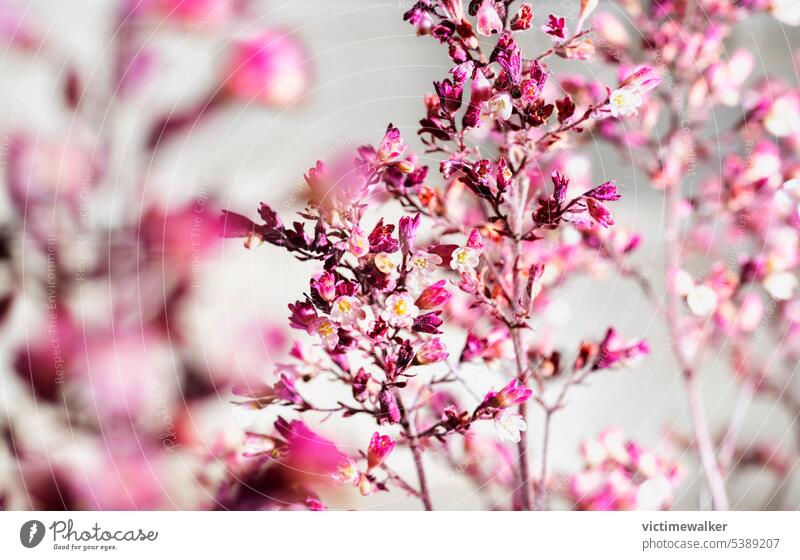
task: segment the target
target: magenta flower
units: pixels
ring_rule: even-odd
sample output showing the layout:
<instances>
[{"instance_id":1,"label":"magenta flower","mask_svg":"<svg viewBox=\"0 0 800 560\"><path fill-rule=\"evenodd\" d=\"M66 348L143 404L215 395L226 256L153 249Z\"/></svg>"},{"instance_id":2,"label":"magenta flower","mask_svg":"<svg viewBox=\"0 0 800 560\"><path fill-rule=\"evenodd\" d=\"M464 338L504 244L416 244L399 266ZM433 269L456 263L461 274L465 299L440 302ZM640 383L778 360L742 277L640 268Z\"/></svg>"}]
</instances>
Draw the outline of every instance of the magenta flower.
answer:
<instances>
[{"instance_id":1,"label":"magenta flower","mask_svg":"<svg viewBox=\"0 0 800 560\"><path fill-rule=\"evenodd\" d=\"M565 18L556 16L552 14L548 15L548 23L542 26L543 31L555 39L565 40L568 32L565 26Z\"/></svg>"},{"instance_id":2,"label":"magenta flower","mask_svg":"<svg viewBox=\"0 0 800 560\"><path fill-rule=\"evenodd\" d=\"M258 36L236 40L232 46L232 50L227 67L225 86L226 91L233 96L246 101L255 100L270 105L286 106L296 102L305 92L308 87L309 77L308 58L302 45L291 35L278 31L267 31Z\"/></svg>"},{"instance_id":3,"label":"magenta flower","mask_svg":"<svg viewBox=\"0 0 800 560\"><path fill-rule=\"evenodd\" d=\"M414 359L415 363L422 365L428 365L440 362L446 360L449 355L446 347L442 341L438 338L434 338L424 343L418 350Z\"/></svg>"},{"instance_id":4,"label":"magenta flower","mask_svg":"<svg viewBox=\"0 0 800 560\"><path fill-rule=\"evenodd\" d=\"M523 2L519 7L517 11L511 20L510 24L513 31L523 31L531 28L533 17L533 9L531 4L527 2Z\"/></svg>"},{"instance_id":5,"label":"magenta flower","mask_svg":"<svg viewBox=\"0 0 800 560\"><path fill-rule=\"evenodd\" d=\"M336 280L334 275L329 272L324 272L312 281L312 287L319 296L325 301L330 302L334 300L336 296Z\"/></svg>"},{"instance_id":6,"label":"magenta flower","mask_svg":"<svg viewBox=\"0 0 800 560\"><path fill-rule=\"evenodd\" d=\"M503 409L515 406L525 402L531 397L533 391L521 384L518 379L514 379L498 392L490 392L485 396L482 406Z\"/></svg>"},{"instance_id":7,"label":"magenta flower","mask_svg":"<svg viewBox=\"0 0 800 560\"><path fill-rule=\"evenodd\" d=\"M370 442L368 450L368 472L381 465L392 452L396 446L396 442L386 435L381 435L376 431L373 435Z\"/></svg>"},{"instance_id":8,"label":"magenta flower","mask_svg":"<svg viewBox=\"0 0 800 560\"><path fill-rule=\"evenodd\" d=\"M593 370L604 369L612 367L623 367L648 354L650 350L648 343L644 340L635 341L628 343L623 343L615 329L609 328L604 338L599 347L599 354L592 368Z\"/></svg>"},{"instance_id":9,"label":"magenta flower","mask_svg":"<svg viewBox=\"0 0 800 560\"><path fill-rule=\"evenodd\" d=\"M609 227L615 224L615 222L608 208L606 207L595 198L586 198L585 200L590 216L599 224L604 227Z\"/></svg>"},{"instance_id":10,"label":"magenta flower","mask_svg":"<svg viewBox=\"0 0 800 560\"><path fill-rule=\"evenodd\" d=\"M380 408L380 415L378 420L381 425L386 423L393 424L399 423L401 419L401 413L396 400L390 389L385 387L380 391L378 400Z\"/></svg>"},{"instance_id":11,"label":"magenta flower","mask_svg":"<svg viewBox=\"0 0 800 560\"><path fill-rule=\"evenodd\" d=\"M440 280L434 284L425 288L415 301L415 305L421 310L428 310L437 308L442 306L450 300L453 295L445 288L446 282L445 280Z\"/></svg>"},{"instance_id":12,"label":"magenta flower","mask_svg":"<svg viewBox=\"0 0 800 560\"><path fill-rule=\"evenodd\" d=\"M585 197L593 198L599 201L614 201L618 200L622 197L617 191L616 183L613 181L609 181L584 193Z\"/></svg>"},{"instance_id":13,"label":"magenta flower","mask_svg":"<svg viewBox=\"0 0 800 560\"><path fill-rule=\"evenodd\" d=\"M401 250L403 253L407 255L414 252L414 240L421 221L420 214L416 214L413 218L409 216L403 216L399 222L399 239Z\"/></svg>"},{"instance_id":14,"label":"magenta flower","mask_svg":"<svg viewBox=\"0 0 800 560\"><path fill-rule=\"evenodd\" d=\"M393 163L406 151L407 145L403 143L403 140L398 129L389 124L377 152L377 159L384 164Z\"/></svg>"}]
</instances>

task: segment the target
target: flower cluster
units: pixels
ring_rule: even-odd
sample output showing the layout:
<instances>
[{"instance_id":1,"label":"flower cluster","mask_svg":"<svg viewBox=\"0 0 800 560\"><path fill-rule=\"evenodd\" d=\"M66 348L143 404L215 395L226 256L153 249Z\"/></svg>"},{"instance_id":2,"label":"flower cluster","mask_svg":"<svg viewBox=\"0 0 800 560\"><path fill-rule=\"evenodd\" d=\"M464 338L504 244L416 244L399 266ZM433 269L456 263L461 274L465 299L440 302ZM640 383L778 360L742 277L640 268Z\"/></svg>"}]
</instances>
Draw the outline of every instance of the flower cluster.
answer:
<instances>
[{"instance_id":1,"label":"flower cluster","mask_svg":"<svg viewBox=\"0 0 800 560\"><path fill-rule=\"evenodd\" d=\"M621 430L612 428L601 433L598 437L585 440L580 447L585 468L570 478L569 491L578 508L586 510L651 510L668 509L673 502L673 491L685 474L680 465L666 462L636 441L626 440Z\"/></svg>"},{"instance_id":2,"label":"flower cluster","mask_svg":"<svg viewBox=\"0 0 800 560\"><path fill-rule=\"evenodd\" d=\"M781 21L791 23L790 9L780 3L703 1L700 11L681 1L620 3L644 38L632 42L625 25L609 12L595 14L599 2L582 0L575 22L557 14L535 15L532 4L492 0L419 0L404 15L404 20L445 48L453 64L426 96L417 136L425 157L412 152L399 129L390 124L380 142L330 162L319 162L307 172L308 204L289 226L265 203L259 209L260 221L230 211L222 214L222 236L244 238L246 247L268 242L318 266L305 292L289 306L291 327L311 336L323 357L310 359L306 350L292 352L296 362L281 367L278 382L244 394L250 406L290 406L306 419L315 413L367 416L394 436L375 435L366 456L368 467L352 479L362 492L395 488L418 498L427 510L433 507L423 453L434 448L480 489L499 484L511 500L491 507L547 509L551 495L548 444L551 421L568 403L567 395L605 370L633 367L651 351L642 337L626 341L613 326L593 342L581 342L570 360L539 318L547 314L558 290L569 278L609 269L637 282L657 313L664 313L691 406L694 439L715 507L728 507L722 473L731 466L739 422L733 418L717 453L697 393L698 347L733 340L733 363L750 395L779 391L781 385L752 362L746 340L766 316L764 298L777 302L776 331L796 341L799 334L797 287L798 168L796 146L800 144L800 96L789 84L767 79L746 96L739 93L754 65L746 52L723 60L723 40L737 21L757 11L770 11ZM681 469L662 462L640 444L611 431L584 445L585 470L573 477L567 505L585 509L668 508ZM665 295L630 261L642 239L617 223L612 210L627 190L610 176L594 182L580 147L598 139L608 143L663 191L667 202ZM726 151L722 175L714 175L684 197L680 181L723 150L708 150L701 139L715 105L746 104L743 118L720 143L746 140L754 149L745 156ZM593 60L613 66L618 76L613 86L551 68L553 56L569 61ZM347 388L347 396L330 403L309 403L296 387L322 375ZM529 414L535 408L545 415L539 475L531 476L527 435ZM407 448L413 457L418 481L410 484L384 460L396 446ZM758 252L725 259L726 238L734 229L751 238ZM367 218L367 200L401 209L401 219ZM686 252L720 259L702 275L692 276ZM490 376L503 376L499 390L475 390L477 364ZM551 46L541 53L522 52L523 35L543 34ZM495 436L485 436L486 420L495 426ZM463 441L464 458L457 455L455 441ZM798 355L785 346L787 364ZM660 123L666 119L671 127L665 137Z\"/></svg>"},{"instance_id":3,"label":"flower cluster","mask_svg":"<svg viewBox=\"0 0 800 560\"><path fill-rule=\"evenodd\" d=\"M213 413L219 395L250 386L270 369L270 356L287 348L286 329L254 315L230 326L253 350L241 353L238 366L212 352L200 359L197 346L204 336L202 322L184 320L196 312L208 268L216 259L220 242L216 229L220 192L197 185L198 196L167 197L152 183L160 144L183 137L221 102L257 100L283 106L296 101L307 85L306 57L296 39L271 29L243 48L229 30L242 24L241 2L226 0L125 0L107 3L96 28L109 30L108 38L94 37L113 54L92 59L88 50L77 61L58 34L44 34L33 13L18 12L5 2L0 8L0 42L21 54L46 79L13 84L19 99L52 99L45 121L38 103L19 104L6 121L1 165L5 199L0 235L0 326L5 340L0 451L0 509L73 510L211 509L218 484L212 458L228 453L227 412ZM198 92L199 105L184 108L178 98L143 112L164 77L180 66L169 47L187 40L187 30L192 37L204 30L235 46L228 65L221 65L209 92ZM125 138L125 162L116 156L121 145L120 127L97 126L107 114L123 114L138 106L135 128L143 131ZM286 376L268 392L254 389L252 400L261 406L282 398L301 405L290 376ZM111 71L92 76L85 63L101 63Z\"/></svg>"}]
</instances>

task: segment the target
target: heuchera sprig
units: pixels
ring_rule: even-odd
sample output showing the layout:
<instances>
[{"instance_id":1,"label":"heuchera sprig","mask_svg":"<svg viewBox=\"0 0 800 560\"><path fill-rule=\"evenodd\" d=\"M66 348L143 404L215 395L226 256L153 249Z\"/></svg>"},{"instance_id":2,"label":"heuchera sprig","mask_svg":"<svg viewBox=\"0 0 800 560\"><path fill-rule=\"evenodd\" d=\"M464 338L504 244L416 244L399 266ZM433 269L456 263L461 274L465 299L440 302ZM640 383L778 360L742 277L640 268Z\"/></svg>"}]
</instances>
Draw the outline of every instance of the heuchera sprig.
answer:
<instances>
[{"instance_id":1,"label":"heuchera sprig","mask_svg":"<svg viewBox=\"0 0 800 560\"><path fill-rule=\"evenodd\" d=\"M677 282L683 271L675 246L675 209L683 205L679 183L690 162L679 143L686 125L675 117L665 145L655 124L658 110L672 111L676 92L662 92L663 75L670 75L670 87L687 87L693 118L730 95L730 81L740 74L717 61L728 26L748 11L769 10L769 4L703 1L705 17L689 10L687 2L621 2L645 37L636 47L605 13L594 28L586 25L598 2L583 0L574 25L554 13L535 26L532 4L490 0L421 0L403 18L446 48L454 66L432 86L417 133L423 153L411 153L398 128L389 124L377 147L363 146L350 157L331 163L319 162L304 176L310 190L308 206L288 226L263 202L258 223L230 211L222 216L222 235L245 238L246 247L268 242L320 267L305 292L289 305L291 326L312 336L325 356L312 359L299 343L292 354L296 363L279 372L276 383L238 394L241 406L290 406L304 419L276 423L277 435L259 435L266 444L259 463L241 465L237 476L258 488L270 488L296 471L320 473L338 484L353 484L364 494L395 489L416 496L427 510L433 508L423 455L430 450L482 489L498 485L511 500L491 507L548 509L548 496L561 494L574 508L605 509L670 506L680 467L611 431L584 449L587 466L564 490L552 476L548 460L551 418L567 404L566 395L604 370L630 365L649 353L649 344L641 338L626 340L613 327L573 349L555 349L546 333L531 324L568 276L592 272L599 262L635 279L660 311L659 298L649 280L626 261L639 245L639 236L615 226L612 207L623 194L612 177L593 185L566 165L592 129L623 153L640 146L644 155L631 163L645 166L654 185L664 189L670 205L666 316L688 391L696 444L716 508L728 507L719 485L720 467L696 392L695 371L680 318L681 294L696 317L719 313L714 329L733 330L738 284L762 281L771 296L788 300L794 292L793 258L771 268L757 255L743 264L740 283L720 268L706 280ZM371 417L379 429L359 456L345 455L307 426L315 414ZM736 204L736 214L750 211L735 196L759 201L770 178L755 176L766 167L735 160L729 165L751 175L731 172L713 185L713 205ZM614 87L569 75L555 76L546 61L555 56L570 60L601 59L619 69ZM800 133L783 131L773 112L800 114L797 92L786 91L774 104L765 98L750 109L740 127L755 120L775 135ZM321 375L347 387L353 399L311 404L296 387ZM470 389L470 366L483 363L507 377L501 388L481 396ZM545 414L536 475L531 472L526 433L532 405ZM386 460L397 445L412 453L418 480L408 483ZM523 53L518 40L522 33L545 33L553 45L542 53ZM294 480L292 502L322 507L309 479ZM373 201L400 208L403 214L397 222L366 212ZM689 37L676 27L670 14L687 12ZM701 224L711 198L692 201ZM330 461L305 448L321 445L332 450ZM778 149L764 139L756 152L767 157ZM494 437L477 428L488 421L496 428ZM447 348L444 339L461 341L458 348ZM219 498L235 505L235 492ZM438 170L422 163L436 158ZM466 468L455 450L461 444ZM703 83L689 83L693 71ZM765 229L747 226L757 236ZM722 314L723 301L734 308Z\"/></svg>"}]
</instances>

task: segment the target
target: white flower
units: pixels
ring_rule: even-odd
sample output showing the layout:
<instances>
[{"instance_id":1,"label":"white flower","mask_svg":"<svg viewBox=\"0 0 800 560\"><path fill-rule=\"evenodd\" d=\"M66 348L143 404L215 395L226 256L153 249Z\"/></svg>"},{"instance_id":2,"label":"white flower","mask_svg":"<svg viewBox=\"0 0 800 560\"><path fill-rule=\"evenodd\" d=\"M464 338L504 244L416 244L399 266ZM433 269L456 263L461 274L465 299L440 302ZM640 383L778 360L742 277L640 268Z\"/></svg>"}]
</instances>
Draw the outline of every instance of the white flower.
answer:
<instances>
[{"instance_id":1,"label":"white flower","mask_svg":"<svg viewBox=\"0 0 800 560\"><path fill-rule=\"evenodd\" d=\"M473 270L477 267L479 260L479 255L477 251L469 247L460 247L453 252L451 258L450 267L455 270L461 273L469 272Z\"/></svg>"},{"instance_id":2,"label":"white flower","mask_svg":"<svg viewBox=\"0 0 800 560\"><path fill-rule=\"evenodd\" d=\"M700 317L704 317L710 315L716 310L718 303L718 297L714 290L705 285L697 285L690 290L687 296L687 303L693 314Z\"/></svg>"},{"instance_id":3,"label":"white flower","mask_svg":"<svg viewBox=\"0 0 800 560\"><path fill-rule=\"evenodd\" d=\"M526 431L527 425L523 417L517 414L509 413L503 413L494 419L494 425L498 433L499 438L503 441L518 443L521 439L521 432Z\"/></svg>"},{"instance_id":4,"label":"white flower","mask_svg":"<svg viewBox=\"0 0 800 560\"><path fill-rule=\"evenodd\" d=\"M503 120L507 120L511 117L513 108L510 94L503 92L494 95L487 103L486 113L497 119Z\"/></svg>"},{"instance_id":5,"label":"white flower","mask_svg":"<svg viewBox=\"0 0 800 560\"><path fill-rule=\"evenodd\" d=\"M419 309L415 304L413 299L408 293L392 294L386 300L386 307L380 316L390 325L397 327L408 327L412 325L414 320L419 314Z\"/></svg>"},{"instance_id":6,"label":"white flower","mask_svg":"<svg viewBox=\"0 0 800 560\"><path fill-rule=\"evenodd\" d=\"M437 255L429 253L423 251L419 251L412 256L409 261L410 272L407 276L406 283L408 290L413 294L418 295L425 288L432 283L432 279L438 266L442 263L442 259Z\"/></svg>"},{"instance_id":7,"label":"white flower","mask_svg":"<svg viewBox=\"0 0 800 560\"><path fill-rule=\"evenodd\" d=\"M622 116L626 117L630 116L634 116L638 113L638 109L643 103L643 98L642 94L634 89L626 87L622 87L613 91L610 96L609 100L612 116L617 117Z\"/></svg>"},{"instance_id":8,"label":"white flower","mask_svg":"<svg viewBox=\"0 0 800 560\"><path fill-rule=\"evenodd\" d=\"M798 280L792 273L784 271L785 272L772 272L763 281L764 287L769 294L775 299L785 301L792 298L798 286Z\"/></svg>"},{"instance_id":9,"label":"white flower","mask_svg":"<svg viewBox=\"0 0 800 560\"><path fill-rule=\"evenodd\" d=\"M352 325L358 321L364 319L366 315L362 308L360 300L352 296L340 296L332 304L330 315L333 320L344 326Z\"/></svg>"},{"instance_id":10,"label":"white flower","mask_svg":"<svg viewBox=\"0 0 800 560\"><path fill-rule=\"evenodd\" d=\"M672 501L672 488L668 480L662 476L646 479L638 488L636 496L636 509L640 511L647 511L660 510L669 506Z\"/></svg>"},{"instance_id":11,"label":"white flower","mask_svg":"<svg viewBox=\"0 0 800 560\"><path fill-rule=\"evenodd\" d=\"M800 102L794 97L787 95L776 100L771 107L764 119L764 126L770 133L777 137L785 137L800 132ZM800 3L797 3L798 8L800 9Z\"/></svg>"},{"instance_id":12,"label":"white flower","mask_svg":"<svg viewBox=\"0 0 800 560\"><path fill-rule=\"evenodd\" d=\"M796 0L772 0L770 8L770 11L777 20L787 25L794 26L800 25L800 3Z\"/></svg>"},{"instance_id":13,"label":"white flower","mask_svg":"<svg viewBox=\"0 0 800 560\"><path fill-rule=\"evenodd\" d=\"M374 256L374 263L376 267L380 271L385 274L389 274L395 270L397 265L392 255L387 253L380 253Z\"/></svg>"},{"instance_id":14,"label":"white flower","mask_svg":"<svg viewBox=\"0 0 800 560\"><path fill-rule=\"evenodd\" d=\"M317 335L325 346L331 350L338 344L339 338L337 325L327 318L321 317L316 319L315 319L311 326L312 333Z\"/></svg>"},{"instance_id":15,"label":"white flower","mask_svg":"<svg viewBox=\"0 0 800 560\"><path fill-rule=\"evenodd\" d=\"M355 465L350 459L345 459L337 468L337 470L330 475L333 480L339 484L355 484L359 479L359 474Z\"/></svg>"},{"instance_id":16,"label":"white flower","mask_svg":"<svg viewBox=\"0 0 800 560\"><path fill-rule=\"evenodd\" d=\"M587 463L592 466L599 465L609 457L605 447L599 440L592 438L582 442L580 450L582 455Z\"/></svg>"},{"instance_id":17,"label":"white flower","mask_svg":"<svg viewBox=\"0 0 800 560\"><path fill-rule=\"evenodd\" d=\"M410 260L410 268L425 277L430 277L435 271L437 266L442 263L442 259L437 255L421 251L419 252L415 253Z\"/></svg>"},{"instance_id":18,"label":"white flower","mask_svg":"<svg viewBox=\"0 0 800 560\"><path fill-rule=\"evenodd\" d=\"M682 269L677 269L672 276L672 287L676 293L685 298L695 287L695 283L691 275L686 271Z\"/></svg>"}]
</instances>

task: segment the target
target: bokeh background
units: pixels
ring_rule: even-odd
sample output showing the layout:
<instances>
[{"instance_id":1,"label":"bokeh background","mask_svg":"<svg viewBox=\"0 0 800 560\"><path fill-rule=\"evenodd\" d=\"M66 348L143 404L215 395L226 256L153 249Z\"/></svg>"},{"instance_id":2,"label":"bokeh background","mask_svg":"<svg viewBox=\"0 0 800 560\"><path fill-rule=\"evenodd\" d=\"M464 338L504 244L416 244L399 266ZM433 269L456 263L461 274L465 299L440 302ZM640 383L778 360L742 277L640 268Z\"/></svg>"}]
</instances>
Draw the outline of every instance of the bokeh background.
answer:
<instances>
[{"instance_id":1,"label":"bokeh background","mask_svg":"<svg viewBox=\"0 0 800 560\"><path fill-rule=\"evenodd\" d=\"M245 8L230 2L204 16L186 21L157 14L132 25L143 75L122 94L114 81L119 62L118 27L121 2L109 0L0 0L0 78L0 153L6 162L24 134L29 146L64 145L93 154L103 171L91 173L55 148L16 172L4 163L0 216L7 253L22 267L3 266L0 288L13 296L0 336L0 423L6 444L0 447L0 494L3 508L203 508L214 502L211 489L225 453L239 443L245 430L267 429L275 414L231 407L230 383L244 379L269 379L288 349L290 337L306 336L285 330L286 306L304 290L310 268L270 245L246 251L239 240L204 239L199 250L185 229L221 207L252 216L259 201L266 201L286 216L301 207L304 194L303 173L316 161L379 139L389 121L399 127L413 148L425 92L451 67L444 51L429 38L417 38L401 16L412 2L356 0L248 1ZM633 283L609 272L604 278L570 283L541 320L558 328L565 343L601 334L610 323L631 336L646 336L656 351L634 370L600 377L574 394L567 409L556 418L550 455L557 472L576 468L579 441L612 424L654 448L669 447L668 431L689 426L681 380L665 343L666 331ZM290 34L302 44L302 69L309 83L297 97L286 100L224 99L152 150L146 148L155 125L167 117L190 115L217 91L235 40L265 31ZM32 349L48 338L48 252L30 247L36 221L57 238L60 258L68 263L123 260L126 250L141 259L107 268L96 281L71 283L67 300L76 337L59 341L77 351L63 386L44 394L31 389ZM616 177L625 195L616 210L617 223L643 234L644 243L636 259L661 289L663 196L598 142L574 166L588 165L595 184ZM795 84L798 32L764 16L744 23L729 43L730 53L742 46L756 55L756 74L774 73ZM718 355L705 359L701 386L713 429L720 430L735 405L738 390ZM792 450L797 438L786 412L757 399L746 415L742 443L768 440ZM483 497L431 456L432 494L438 509L483 508ZM731 480L735 508L763 508L774 488L767 472L752 471ZM34 175L52 199L43 212L27 213L12 201L13 174ZM387 509L417 508L415 501L396 492L361 498L355 490L330 497L336 507ZM318 429L347 448L362 449L374 427L366 422L329 420ZM677 508L695 509L707 505L691 455L682 454L690 473L677 495ZM151 310L170 299L176 277L191 288L170 317L166 331L151 332ZM63 226L61 197L75 181L81 228ZM612 81L614 75L597 62L555 61L554 66ZM184 229L164 218L152 221L151 243L142 245L142 226L155 207L164 213L186 211ZM795 508L800 501L797 470L769 504ZM499 383L495 372L473 367L466 379L478 394ZM535 2L536 14L576 14L577 2ZM523 38L523 50L545 50L545 36ZM81 92L80 110L69 108L70 86ZM396 455L397 470L410 473L410 460ZM535 417L527 433L534 442L538 429ZM603 1L599 9L619 13L612 3ZM719 114L720 128L737 114ZM311 389L324 397L328 389L321 383ZM32 37L21 45L20 32ZM109 234L124 223L129 229Z\"/></svg>"}]
</instances>

